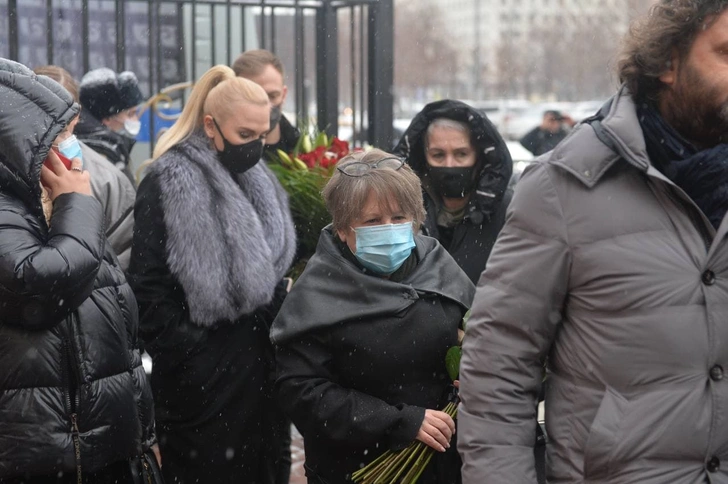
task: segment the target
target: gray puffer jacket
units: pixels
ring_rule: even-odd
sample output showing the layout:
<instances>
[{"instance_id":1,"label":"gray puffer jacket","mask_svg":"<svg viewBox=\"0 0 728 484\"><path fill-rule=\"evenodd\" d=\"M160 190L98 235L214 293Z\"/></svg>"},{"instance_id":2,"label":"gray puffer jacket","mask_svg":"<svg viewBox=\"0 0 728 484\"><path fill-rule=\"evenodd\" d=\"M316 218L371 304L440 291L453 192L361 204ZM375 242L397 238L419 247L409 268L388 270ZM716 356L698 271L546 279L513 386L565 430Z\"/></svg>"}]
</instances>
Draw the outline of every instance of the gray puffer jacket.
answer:
<instances>
[{"instance_id":1,"label":"gray puffer jacket","mask_svg":"<svg viewBox=\"0 0 728 484\"><path fill-rule=\"evenodd\" d=\"M466 484L536 482L533 452L536 405L545 360L551 375L546 397L546 425L549 436L547 477L550 483L695 484L728 482L728 377L723 376L728 367L728 223L724 220L717 233L694 203L650 163L631 95L623 88L617 95L602 123L603 143L590 124L581 124L562 144L528 170L517 187L506 221L478 287L464 346L461 379L462 406L459 415L458 446L464 461L463 480Z\"/></svg>"}]
</instances>

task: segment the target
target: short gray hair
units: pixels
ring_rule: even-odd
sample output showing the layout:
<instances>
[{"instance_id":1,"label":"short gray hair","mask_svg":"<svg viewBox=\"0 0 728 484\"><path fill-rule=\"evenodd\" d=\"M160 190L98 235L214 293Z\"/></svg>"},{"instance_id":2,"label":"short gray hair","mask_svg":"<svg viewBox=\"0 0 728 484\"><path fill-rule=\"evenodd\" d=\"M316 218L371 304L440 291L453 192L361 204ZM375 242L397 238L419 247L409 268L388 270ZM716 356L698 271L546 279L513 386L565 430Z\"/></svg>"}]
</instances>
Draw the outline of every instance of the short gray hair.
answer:
<instances>
[{"instance_id":1,"label":"short gray hair","mask_svg":"<svg viewBox=\"0 0 728 484\"><path fill-rule=\"evenodd\" d=\"M428 125L425 136L425 147L429 146L429 139L432 132L436 128L441 128L450 129L462 132L466 134L470 137L470 127L466 123L458 121L448 118L437 118Z\"/></svg>"},{"instance_id":2,"label":"short gray hair","mask_svg":"<svg viewBox=\"0 0 728 484\"><path fill-rule=\"evenodd\" d=\"M370 193L374 192L379 200L384 200L390 206L396 203L404 214L413 219L416 231L424 222L425 212L420 179L406 163L399 169L372 169L361 176L353 177L342 173L337 169L323 190L323 195L327 209L332 217L334 230L347 230L360 214ZM373 149L368 151L353 153L340 160L337 166L342 166L356 162L372 165L386 158L396 158L395 156L378 149Z\"/></svg>"}]
</instances>

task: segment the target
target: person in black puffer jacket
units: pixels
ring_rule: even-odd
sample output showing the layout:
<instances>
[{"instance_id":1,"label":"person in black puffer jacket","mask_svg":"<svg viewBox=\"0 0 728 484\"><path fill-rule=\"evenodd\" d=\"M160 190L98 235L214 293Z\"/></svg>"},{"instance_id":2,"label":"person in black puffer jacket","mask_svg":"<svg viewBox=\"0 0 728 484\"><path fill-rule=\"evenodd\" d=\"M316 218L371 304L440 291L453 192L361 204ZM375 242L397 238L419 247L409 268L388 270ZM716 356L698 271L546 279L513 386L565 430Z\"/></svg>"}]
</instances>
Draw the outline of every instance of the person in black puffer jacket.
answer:
<instances>
[{"instance_id":1,"label":"person in black puffer jacket","mask_svg":"<svg viewBox=\"0 0 728 484\"><path fill-rule=\"evenodd\" d=\"M80 160L74 159L69 171L49 148L80 108L60 85L45 76L37 76L25 66L0 58L0 227L0 365L0 484L39 483L137 483L144 467L157 464L149 452L155 442L153 402L137 345L137 307L135 298L104 236L101 205L91 195L87 172L82 171Z\"/></svg>"},{"instance_id":2,"label":"person in black puffer jacket","mask_svg":"<svg viewBox=\"0 0 728 484\"><path fill-rule=\"evenodd\" d=\"M436 238L449 252L474 283L478 282L496 239L505 221L506 209L513 194L508 187L513 168L511 157L504 141L488 118L466 104L451 99L429 103L415 116L393 152L403 158L421 178L427 215L423 228L423 234Z\"/></svg>"}]
</instances>

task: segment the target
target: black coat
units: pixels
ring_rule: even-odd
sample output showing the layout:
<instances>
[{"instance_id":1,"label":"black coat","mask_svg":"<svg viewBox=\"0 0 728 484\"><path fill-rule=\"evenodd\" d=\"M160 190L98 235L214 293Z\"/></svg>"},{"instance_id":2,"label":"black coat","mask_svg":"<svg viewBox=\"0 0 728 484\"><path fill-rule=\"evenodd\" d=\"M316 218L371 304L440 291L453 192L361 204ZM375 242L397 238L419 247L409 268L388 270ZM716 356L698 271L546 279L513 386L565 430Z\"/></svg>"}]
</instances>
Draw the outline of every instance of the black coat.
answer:
<instances>
[{"instance_id":1,"label":"black coat","mask_svg":"<svg viewBox=\"0 0 728 484\"><path fill-rule=\"evenodd\" d=\"M27 475L53 475L74 472L80 463L82 473L92 473L108 465L139 455L155 442L151 394L137 345L137 310L135 298L105 238L101 206L94 197L73 193L57 196L49 224L43 214L39 182L41 166L53 141L79 110L67 92L46 77L38 77L21 65L0 60L0 281L0 478ZM71 430L74 419L79 431Z\"/></svg>"},{"instance_id":2,"label":"black coat","mask_svg":"<svg viewBox=\"0 0 728 484\"><path fill-rule=\"evenodd\" d=\"M271 335L275 344L278 369L277 389L279 401L304 437L308 482L335 484L346 482L347 476L389 449L402 449L414 440L423 421L425 409L444 409L450 381L445 369L445 355L449 347L458 345L457 330L474 293L474 287L448 254L430 237L416 236L417 266L400 282L367 275L343 255L331 232L327 228L322 234L316 253L295 285L274 323ZM448 452L435 458L420 483L458 483L460 462L453 445Z\"/></svg>"},{"instance_id":3,"label":"black coat","mask_svg":"<svg viewBox=\"0 0 728 484\"><path fill-rule=\"evenodd\" d=\"M535 156L539 156L553 150L569 133L563 128L556 132L552 133L538 126L530 131L520 139L520 144L531 152Z\"/></svg>"},{"instance_id":4,"label":"black coat","mask_svg":"<svg viewBox=\"0 0 728 484\"><path fill-rule=\"evenodd\" d=\"M139 301L142 337L147 350L153 358L152 384L157 412L157 421L165 478L169 482L185 483L212 482L219 484L244 482L253 483L272 482L272 476L266 469L268 456L278 451L275 437L285 430L277 427L280 423L268 421L273 381L273 351L268 337L270 325L286 293L284 283L276 285L270 302L236 318L205 324L192 320L190 299L180 279L171 269L170 233L169 224L195 222L189 225L193 231L199 226L203 213L183 213L177 218L165 208L163 201L165 190L180 188L173 182L162 185L161 180L182 165L202 169L195 160L184 158L196 149L187 142L185 148L175 148L154 164L139 186L135 208L135 224L129 273L130 281ZM215 253L216 266L199 269L199 277L214 277L213 271L223 275L232 265L226 253ZM226 232L199 234L210 241L210 252L220 239L231 235ZM210 218L225 222L226 226L235 225L220 212L208 214ZM215 157L203 141L195 140L196 146ZM185 259L186 265L199 264L193 253ZM209 210L207 203L196 203L200 211ZM207 294L208 298L221 299L222 294ZM216 175L228 177L231 186L233 178L227 172ZM287 256L290 263L293 253L292 246ZM211 192L220 194L218 185ZM276 217L291 217L280 212ZM245 243L237 238L232 243ZM292 238L294 228L289 221Z\"/></svg>"},{"instance_id":5,"label":"black coat","mask_svg":"<svg viewBox=\"0 0 728 484\"><path fill-rule=\"evenodd\" d=\"M417 114L394 150L395 154L402 157L423 180L423 187L427 180L427 162L425 156L425 137L427 129L431 122L439 118L446 118L465 123L470 127L471 140L478 154L476 166L480 170L477 185L466 208L464 218L461 223L449 229L438 225L437 217L441 204L439 196L429 190L423 190L427 216L422 232L439 240L475 284L484 269L494 243L505 221L506 210L513 193L508 187L513 168L511 157L504 141L488 118L460 101L444 100L429 104Z\"/></svg>"},{"instance_id":6,"label":"black coat","mask_svg":"<svg viewBox=\"0 0 728 484\"><path fill-rule=\"evenodd\" d=\"M300 131L290 123L285 116L281 116L279 123L281 132L281 138L277 143L269 145L265 145L264 150L264 157L266 161L277 160L278 158L277 150L279 149L287 153L291 153L294 149L300 137Z\"/></svg>"}]
</instances>

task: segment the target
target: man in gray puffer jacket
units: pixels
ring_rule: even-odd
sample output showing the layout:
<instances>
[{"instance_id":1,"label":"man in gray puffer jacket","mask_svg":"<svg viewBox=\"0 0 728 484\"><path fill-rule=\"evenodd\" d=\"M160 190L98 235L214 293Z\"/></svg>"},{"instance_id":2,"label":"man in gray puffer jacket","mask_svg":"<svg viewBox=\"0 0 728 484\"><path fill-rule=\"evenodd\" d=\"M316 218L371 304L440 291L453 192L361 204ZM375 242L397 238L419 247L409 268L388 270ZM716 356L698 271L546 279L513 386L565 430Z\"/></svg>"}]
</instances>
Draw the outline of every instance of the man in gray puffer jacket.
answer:
<instances>
[{"instance_id":1,"label":"man in gray puffer jacket","mask_svg":"<svg viewBox=\"0 0 728 484\"><path fill-rule=\"evenodd\" d=\"M598 114L577 127L561 145L531 166L519 183L504 226L478 286L465 340L461 374L461 408L459 413L458 446L463 458L463 481L467 484L536 482L533 452L537 398L547 366L549 375L545 401L547 430L549 435L547 481L554 483L602 483L679 484L728 483L728 318L728 104L728 0L659 0L627 36L619 66L623 86Z\"/></svg>"}]
</instances>

